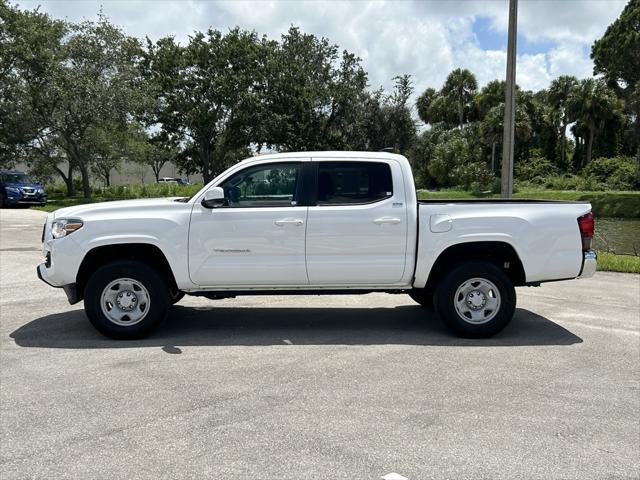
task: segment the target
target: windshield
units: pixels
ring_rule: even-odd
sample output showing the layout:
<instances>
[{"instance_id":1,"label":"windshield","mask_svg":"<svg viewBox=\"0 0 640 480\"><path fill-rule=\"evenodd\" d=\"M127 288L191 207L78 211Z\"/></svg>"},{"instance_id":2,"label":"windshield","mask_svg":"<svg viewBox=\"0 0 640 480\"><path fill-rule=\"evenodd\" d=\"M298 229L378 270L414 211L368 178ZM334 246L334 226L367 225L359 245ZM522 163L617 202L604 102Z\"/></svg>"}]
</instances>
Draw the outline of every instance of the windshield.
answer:
<instances>
[{"instance_id":1,"label":"windshield","mask_svg":"<svg viewBox=\"0 0 640 480\"><path fill-rule=\"evenodd\" d=\"M6 173L1 175L2 182L9 184L16 183L14 184L23 183L27 184L36 183L28 175L21 173Z\"/></svg>"}]
</instances>

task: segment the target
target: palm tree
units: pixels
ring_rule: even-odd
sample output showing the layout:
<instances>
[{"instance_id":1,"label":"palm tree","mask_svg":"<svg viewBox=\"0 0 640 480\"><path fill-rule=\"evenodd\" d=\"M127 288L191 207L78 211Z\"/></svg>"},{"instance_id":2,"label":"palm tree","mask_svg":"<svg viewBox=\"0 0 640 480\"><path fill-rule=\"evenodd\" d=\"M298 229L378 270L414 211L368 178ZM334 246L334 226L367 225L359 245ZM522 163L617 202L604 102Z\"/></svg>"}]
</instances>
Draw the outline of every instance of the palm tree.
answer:
<instances>
[{"instance_id":1,"label":"palm tree","mask_svg":"<svg viewBox=\"0 0 640 480\"><path fill-rule=\"evenodd\" d=\"M487 83L477 94L474 99L474 105L480 120L483 120L492 108L501 104L504 104L505 98L505 86L506 84L504 80L494 80ZM517 85L515 89L519 89Z\"/></svg>"},{"instance_id":2,"label":"palm tree","mask_svg":"<svg viewBox=\"0 0 640 480\"><path fill-rule=\"evenodd\" d=\"M560 126L561 162L564 166L566 158L566 132L569 122L570 124L569 113L567 107L570 98L578 86L578 81L576 77L567 75L563 75L552 81L549 90L549 100L552 106L559 116L561 125Z\"/></svg>"},{"instance_id":3,"label":"palm tree","mask_svg":"<svg viewBox=\"0 0 640 480\"><path fill-rule=\"evenodd\" d=\"M430 124L434 123L434 119L432 113L432 105L438 94L436 90L432 88L428 88L417 98L416 105L417 109L419 118L426 124Z\"/></svg>"},{"instance_id":4,"label":"palm tree","mask_svg":"<svg viewBox=\"0 0 640 480\"><path fill-rule=\"evenodd\" d=\"M605 121L614 117L622 113L622 104L613 91L600 79L588 78L580 81L577 87L569 97L567 106L570 118L578 121L585 125L588 130L588 140L587 140L585 161L581 162L580 166L585 166L590 162L592 157L593 143L595 137L602 129Z\"/></svg>"},{"instance_id":5,"label":"palm tree","mask_svg":"<svg viewBox=\"0 0 640 480\"><path fill-rule=\"evenodd\" d=\"M504 102L489 110L482 120L480 128L480 132L485 142L492 146L491 159L491 169L495 172L495 165L496 145L502 142L504 130ZM527 142L531 137L533 131L530 118L524 107L518 104L515 111L515 139L519 142Z\"/></svg>"},{"instance_id":6,"label":"palm tree","mask_svg":"<svg viewBox=\"0 0 640 480\"><path fill-rule=\"evenodd\" d=\"M478 86L477 81L473 73L466 69L459 68L452 71L448 76L442 89L442 94L447 97L456 104L458 113L458 126L462 128L465 121L465 108L469 110Z\"/></svg>"}]
</instances>

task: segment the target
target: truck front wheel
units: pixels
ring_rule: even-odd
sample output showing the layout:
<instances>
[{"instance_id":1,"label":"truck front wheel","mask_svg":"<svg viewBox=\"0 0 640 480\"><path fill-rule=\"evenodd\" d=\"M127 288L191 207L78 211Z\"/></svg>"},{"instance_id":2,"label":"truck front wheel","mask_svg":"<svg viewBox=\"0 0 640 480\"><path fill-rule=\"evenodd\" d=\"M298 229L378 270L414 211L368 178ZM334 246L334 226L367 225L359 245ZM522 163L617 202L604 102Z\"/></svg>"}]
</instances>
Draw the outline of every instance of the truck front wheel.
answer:
<instances>
[{"instance_id":1,"label":"truck front wheel","mask_svg":"<svg viewBox=\"0 0 640 480\"><path fill-rule=\"evenodd\" d=\"M149 335L166 316L171 303L171 295L168 285L159 273L144 263L135 261L117 261L102 266L92 275L87 283L84 294L85 311L90 321L96 329L106 336L115 339L138 339Z\"/></svg>"},{"instance_id":2,"label":"truck front wheel","mask_svg":"<svg viewBox=\"0 0 640 480\"><path fill-rule=\"evenodd\" d=\"M486 262L475 261L463 264L450 271L442 280L436 289L435 298L435 310L447 326L457 335L470 338L485 338L493 336L504 328L511 320L515 311L516 299L515 289L512 281L503 271L494 264Z\"/></svg>"},{"instance_id":3,"label":"truck front wheel","mask_svg":"<svg viewBox=\"0 0 640 480\"><path fill-rule=\"evenodd\" d=\"M429 293L423 289L414 289L409 291L410 298L423 307L429 310L433 310L433 294Z\"/></svg>"}]
</instances>

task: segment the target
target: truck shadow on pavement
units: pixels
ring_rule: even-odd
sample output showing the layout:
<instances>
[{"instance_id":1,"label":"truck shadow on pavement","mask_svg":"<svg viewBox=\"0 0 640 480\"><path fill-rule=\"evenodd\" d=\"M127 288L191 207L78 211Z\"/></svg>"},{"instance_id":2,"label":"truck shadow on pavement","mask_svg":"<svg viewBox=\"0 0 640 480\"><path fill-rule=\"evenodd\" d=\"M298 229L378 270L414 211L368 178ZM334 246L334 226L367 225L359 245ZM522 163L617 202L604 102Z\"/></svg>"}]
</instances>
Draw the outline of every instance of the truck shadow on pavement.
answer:
<instances>
[{"instance_id":1,"label":"truck shadow on pavement","mask_svg":"<svg viewBox=\"0 0 640 480\"><path fill-rule=\"evenodd\" d=\"M504 331L490 339L461 339L451 335L433 313L418 306L406 306L390 308L231 308L174 306L169 317L151 337L142 340L120 341L107 339L93 329L82 310L53 314L33 320L12 332L11 336L17 345L24 347L62 348L75 349L153 347L162 347L166 353L182 353L178 346L252 346L283 345L386 345L390 344L428 346L517 346L570 345L583 342L581 338L550 320L525 309L517 309L513 320Z\"/></svg>"}]
</instances>

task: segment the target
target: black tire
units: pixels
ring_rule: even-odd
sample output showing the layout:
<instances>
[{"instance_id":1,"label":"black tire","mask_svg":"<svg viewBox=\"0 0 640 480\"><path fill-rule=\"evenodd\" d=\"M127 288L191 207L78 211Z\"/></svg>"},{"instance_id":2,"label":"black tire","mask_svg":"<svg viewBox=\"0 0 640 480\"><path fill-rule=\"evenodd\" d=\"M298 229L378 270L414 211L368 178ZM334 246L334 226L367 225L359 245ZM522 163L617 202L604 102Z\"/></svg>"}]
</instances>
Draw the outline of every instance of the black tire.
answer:
<instances>
[{"instance_id":1,"label":"black tire","mask_svg":"<svg viewBox=\"0 0 640 480\"><path fill-rule=\"evenodd\" d=\"M424 308L429 310L433 310L434 306L434 298L432 293L428 293L423 289L413 289L408 294L411 298L413 300Z\"/></svg>"},{"instance_id":2,"label":"black tire","mask_svg":"<svg viewBox=\"0 0 640 480\"><path fill-rule=\"evenodd\" d=\"M488 262L472 261L461 265L453 269L442 279L437 288L434 299L436 312L450 330L459 336L469 338L488 338L500 332L511 320L515 312L516 296L514 285L510 278L496 265ZM479 320L473 321L471 317L472 313L468 313L469 318L459 313L455 303L457 290L471 279L479 279L487 281L495 286L499 297L499 306L494 309L485 309L476 306L482 313L474 312L481 316L487 316L488 320ZM467 296L458 296L457 300L466 302ZM472 285L483 285L479 282ZM483 296L478 302L485 300Z\"/></svg>"},{"instance_id":3,"label":"black tire","mask_svg":"<svg viewBox=\"0 0 640 480\"><path fill-rule=\"evenodd\" d=\"M98 269L90 278L84 290L84 303L86 315L95 328L106 336L115 339L139 339L147 336L166 318L171 302L171 295L167 283L159 273L145 263L134 261L117 261L105 265ZM101 306L102 293L109 284L120 278L132 279L139 283L147 290L149 298L149 306L143 318L137 323L130 325L120 325L115 323L106 316Z\"/></svg>"},{"instance_id":4,"label":"black tire","mask_svg":"<svg viewBox=\"0 0 640 480\"><path fill-rule=\"evenodd\" d=\"M184 298L185 297L185 293L181 291L179 291L171 297L171 304L174 305Z\"/></svg>"}]
</instances>

